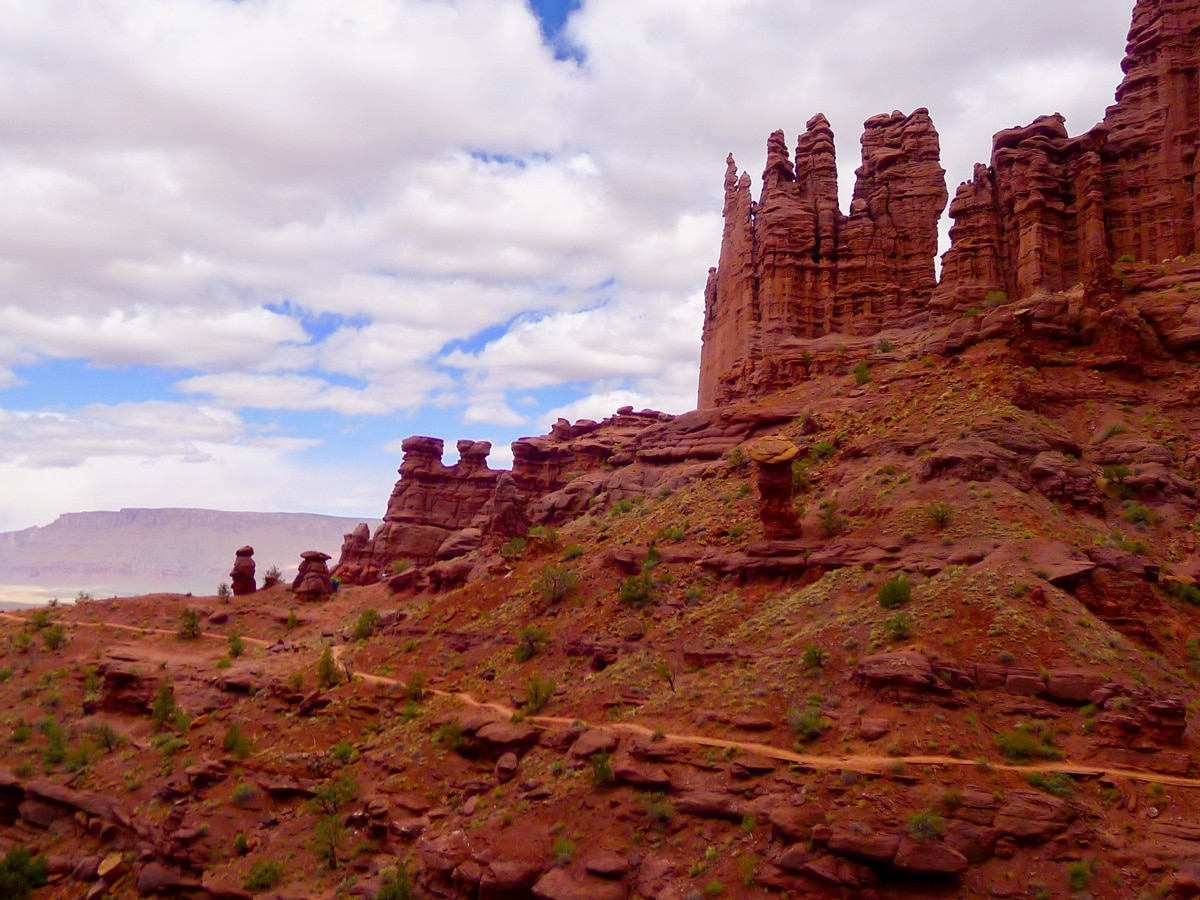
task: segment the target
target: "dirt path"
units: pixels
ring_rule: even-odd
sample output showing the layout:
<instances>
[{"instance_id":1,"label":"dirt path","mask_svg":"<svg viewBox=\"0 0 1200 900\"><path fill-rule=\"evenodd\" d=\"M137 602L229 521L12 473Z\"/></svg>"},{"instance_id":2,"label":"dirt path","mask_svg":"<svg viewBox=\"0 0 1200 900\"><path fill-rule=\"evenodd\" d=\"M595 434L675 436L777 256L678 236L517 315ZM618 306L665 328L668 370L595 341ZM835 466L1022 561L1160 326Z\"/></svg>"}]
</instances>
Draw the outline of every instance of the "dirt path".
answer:
<instances>
[{"instance_id":1,"label":"dirt path","mask_svg":"<svg viewBox=\"0 0 1200 900\"><path fill-rule=\"evenodd\" d=\"M658 736L670 744L730 749L819 771L851 771L879 775L901 763L914 766L979 767L981 762L954 757L936 756L822 755L799 753L763 743L725 739L685 733L660 733L636 723L608 723L598 726L583 722L586 727L597 727L647 737ZM1090 777L1110 776L1136 781L1161 783L1181 787L1200 788L1200 780L1145 770L1080 764L1064 760L1053 763L1022 765L987 762L991 770L1017 773L1060 772L1075 776ZM425 689L428 695L450 698L470 707L492 709L507 719L516 716L517 710L497 702L482 701L470 694L431 689ZM105 628L141 634L177 635L177 631L103 622L98 623L74 622L73 626L94 629ZM570 726L581 722L578 718L534 715L525 720L536 726ZM370 684L400 686L405 683L397 679L364 673L354 673L354 677ZM29 618L9 613L0 613L0 620L27 624ZM243 636L244 643L262 647L271 646L271 641ZM227 641L229 634L202 632L198 638ZM345 644L333 647L333 658L339 664L347 649Z\"/></svg>"},{"instance_id":2,"label":"dirt path","mask_svg":"<svg viewBox=\"0 0 1200 900\"><path fill-rule=\"evenodd\" d=\"M672 744L730 749L819 771L851 771L870 774L883 774L898 763L916 766L981 767L978 761L946 756L885 756L858 754L832 756L800 753L761 743L669 732L660 734L660 739ZM1065 761L1028 765L987 762L990 770L1024 774L1036 772L1062 772L1073 776L1090 777L1113 776L1133 781L1154 782L1182 787L1200 788L1200 780L1145 770L1081 764ZM524 719L536 726L570 726L581 722L587 727L597 727L651 738L658 732L636 723L606 723L598 727L571 717L533 715ZM468 693L458 693L426 688L426 694L450 698L472 707L491 709L508 718L516 715L517 710L497 702L482 701ZM367 683L393 686L405 684L397 679L362 673L353 674ZM334 661L339 661L347 648L343 645L333 648Z\"/></svg>"}]
</instances>

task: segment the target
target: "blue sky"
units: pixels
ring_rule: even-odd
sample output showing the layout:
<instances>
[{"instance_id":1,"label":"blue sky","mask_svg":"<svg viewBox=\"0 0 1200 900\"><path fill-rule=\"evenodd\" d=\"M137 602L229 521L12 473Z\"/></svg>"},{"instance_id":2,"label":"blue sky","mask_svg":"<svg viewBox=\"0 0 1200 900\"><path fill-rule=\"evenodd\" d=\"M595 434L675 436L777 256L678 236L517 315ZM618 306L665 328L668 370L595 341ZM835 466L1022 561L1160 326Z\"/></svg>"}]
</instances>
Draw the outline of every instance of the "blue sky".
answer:
<instances>
[{"instance_id":1,"label":"blue sky","mask_svg":"<svg viewBox=\"0 0 1200 900\"><path fill-rule=\"evenodd\" d=\"M513 438L545 432L557 416L601 418L624 404L682 412L694 405L705 275L717 258L725 154L757 177L768 132L782 126L792 139L816 111L826 112L837 132L843 207L852 189L861 121L880 111L928 106L938 127L951 188L988 154L992 132L1060 110L1074 133L1092 126L1111 100L1130 13L1130 0L980 0L860 0L853 5L723 0L439 0L242 0L58 4L12 0L1 20L0 267L0 531L46 524L62 512L137 506L191 506L380 516L396 475L401 440L409 434L492 440L494 467L507 467Z\"/></svg>"}]
</instances>

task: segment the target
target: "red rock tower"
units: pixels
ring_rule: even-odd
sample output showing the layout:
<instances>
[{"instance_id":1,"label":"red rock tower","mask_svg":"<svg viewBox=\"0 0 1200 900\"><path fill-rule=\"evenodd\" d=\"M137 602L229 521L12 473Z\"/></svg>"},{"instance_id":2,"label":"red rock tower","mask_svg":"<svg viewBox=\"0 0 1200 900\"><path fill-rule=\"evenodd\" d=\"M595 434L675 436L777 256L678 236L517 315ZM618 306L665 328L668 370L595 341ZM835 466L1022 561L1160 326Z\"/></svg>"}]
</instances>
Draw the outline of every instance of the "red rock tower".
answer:
<instances>
[{"instance_id":1,"label":"red rock tower","mask_svg":"<svg viewBox=\"0 0 1200 900\"><path fill-rule=\"evenodd\" d=\"M839 209L833 132L823 114L812 117L800 137L792 160L781 130L769 137L762 189L757 204L750 197L750 179L729 156L725 180L724 227L720 261L708 278L698 405L703 409L731 397L770 390L791 377L803 353L796 342L833 333L865 335L923 315L936 283L933 261L937 250L937 225L947 200L937 133L925 108L907 115L897 112L868 119L862 139L862 159L848 216Z\"/></svg>"}]
</instances>

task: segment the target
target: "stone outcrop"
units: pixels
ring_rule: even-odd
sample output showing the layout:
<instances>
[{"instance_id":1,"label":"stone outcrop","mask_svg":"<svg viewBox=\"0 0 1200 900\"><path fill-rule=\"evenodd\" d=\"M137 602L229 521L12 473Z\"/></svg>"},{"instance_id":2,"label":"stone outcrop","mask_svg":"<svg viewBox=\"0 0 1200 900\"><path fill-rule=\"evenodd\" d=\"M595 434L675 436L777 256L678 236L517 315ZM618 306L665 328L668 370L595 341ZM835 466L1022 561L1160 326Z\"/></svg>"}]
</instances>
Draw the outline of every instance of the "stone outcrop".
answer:
<instances>
[{"instance_id":1,"label":"stone outcrop","mask_svg":"<svg viewBox=\"0 0 1200 900\"><path fill-rule=\"evenodd\" d=\"M320 551L306 551L301 554L302 560L299 566L297 575L292 584L292 592L302 599L313 602L323 601L329 598L335 590L327 564L331 556Z\"/></svg>"},{"instance_id":2,"label":"stone outcrop","mask_svg":"<svg viewBox=\"0 0 1200 900\"><path fill-rule=\"evenodd\" d=\"M810 119L790 160L782 130L770 135L760 200L751 200L749 175L739 175L732 155L727 160L722 248L719 266L711 271L707 285L699 402L702 409L728 397L775 385L803 370L803 350L795 342L832 333L872 334L891 324L922 314L936 283L933 261L937 247L937 224L947 200L938 136L927 110L919 109L907 116L897 111L868 119L862 139L862 159L848 216L839 210L833 132L823 114Z\"/></svg>"},{"instance_id":3,"label":"stone outcrop","mask_svg":"<svg viewBox=\"0 0 1200 900\"><path fill-rule=\"evenodd\" d=\"M237 596L254 593L257 588L255 576L256 566L253 558L254 550L252 546L246 545L237 550L235 556L235 562L229 574L231 581L232 593Z\"/></svg>"},{"instance_id":4,"label":"stone outcrop","mask_svg":"<svg viewBox=\"0 0 1200 900\"><path fill-rule=\"evenodd\" d=\"M777 436L767 436L756 441L750 446L749 455L756 465L757 485L759 493L759 513L766 540L799 537L801 529L792 501L793 490L792 479L792 461L799 456L799 448L788 439Z\"/></svg>"},{"instance_id":5,"label":"stone outcrop","mask_svg":"<svg viewBox=\"0 0 1200 900\"><path fill-rule=\"evenodd\" d=\"M822 114L811 118L790 159L782 131L771 134L759 201L752 200L750 177L727 158L722 246L718 267L709 270L698 403L703 409L737 397L762 395L810 374L812 340L831 334L859 336L920 323L946 324L1040 294L1083 287L1083 301L1057 337L1104 346L1129 362L1141 356L1134 335L1144 314L1173 353L1200 345L1200 332L1186 302L1164 316L1122 306L1124 294L1139 286L1129 267L1144 262L1160 266L1194 253L1200 243L1197 131L1200 114L1200 8L1180 0L1140 0L1135 10L1123 67L1125 76L1102 123L1074 138L1056 113L995 134L990 163L977 165L971 180L960 185L951 204L951 246L943 258L941 283L935 286L936 225L947 200L935 129L925 109L868 119L862 140L863 158L848 216L839 209L832 130ZM1022 320L1008 315L992 333L1023 343Z\"/></svg>"}]
</instances>

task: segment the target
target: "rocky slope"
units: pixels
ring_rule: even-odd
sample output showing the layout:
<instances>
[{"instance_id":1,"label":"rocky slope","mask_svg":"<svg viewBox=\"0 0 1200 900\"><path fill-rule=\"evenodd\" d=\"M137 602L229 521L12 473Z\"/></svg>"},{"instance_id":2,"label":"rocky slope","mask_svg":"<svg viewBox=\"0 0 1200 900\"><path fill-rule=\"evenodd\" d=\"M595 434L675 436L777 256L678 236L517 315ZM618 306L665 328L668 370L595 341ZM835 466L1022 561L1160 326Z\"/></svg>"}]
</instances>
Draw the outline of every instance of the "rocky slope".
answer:
<instances>
[{"instance_id":1,"label":"rocky slope","mask_svg":"<svg viewBox=\"0 0 1200 900\"><path fill-rule=\"evenodd\" d=\"M679 416L626 408L602 422L560 422L549 435L516 442L512 472L489 470L486 443L460 442L460 463L443 467L440 440L411 437L382 526L347 534L336 570L340 590L273 587L224 599L159 595L0 617L7 652L0 674L0 846L46 854L49 897L540 898L862 897L1200 897L1200 776L1195 712L1200 701L1199 380L1192 317L1200 289L1200 255L1144 263L1123 253L1108 267L1115 290L1079 282L937 316L920 310L939 296L918 254L920 233L873 208L885 158L864 172L864 204L845 218L771 219L780 247L825 228L840 241L892 242L872 267L898 291L874 319L853 299L870 270L830 257L821 317L765 323L789 357L763 357L721 387L722 404ZM1125 96L1175 70L1146 60L1196 32L1186 4L1143 1L1135 13ZM776 153L774 192L824 208L823 120L812 121L805 170ZM924 183L936 165L927 117L881 119L871 153L888 154L888 135L907 133L918 158L889 163ZM923 189L907 208L911 224L938 199ZM1014 144L1054 142L1054 123Z\"/></svg>"}]
</instances>

